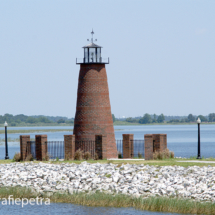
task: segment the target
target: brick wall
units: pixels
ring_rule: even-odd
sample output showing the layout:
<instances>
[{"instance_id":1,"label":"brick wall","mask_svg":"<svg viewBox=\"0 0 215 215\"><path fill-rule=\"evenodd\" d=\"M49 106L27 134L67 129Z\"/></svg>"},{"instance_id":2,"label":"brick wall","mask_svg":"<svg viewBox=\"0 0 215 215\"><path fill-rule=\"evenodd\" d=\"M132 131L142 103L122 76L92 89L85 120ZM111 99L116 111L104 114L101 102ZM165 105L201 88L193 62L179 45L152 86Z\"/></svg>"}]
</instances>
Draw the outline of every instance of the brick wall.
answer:
<instances>
[{"instance_id":1,"label":"brick wall","mask_svg":"<svg viewBox=\"0 0 215 215\"><path fill-rule=\"evenodd\" d=\"M36 152L36 159L41 161L44 160L47 154L47 135L37 135L35 136Z\"/></svg>"},{"instance_id":2,"label":"brick wall","mask_svg":"<svg viewBox=\"0 0 215 215\"><path fill-rule=\"evenodd\" d=\"M95 141L95 135L101 135L106 136L107 148L107 158L118 158L117 151L112 116L110 103L109 96L109 92L105 64L81 64L80 69L78 86L77 97L77 102L73 133L75 136L77 141L88 141L90 140ZM81 146L77 145L76 150Z\"/></svg>"},{"instance_id":3,"label":"brick wall","mask_svg":"<svg viewBox=\"0 0 215 215\"><path fill-rule=\"evenodd\" d=\"M68 160L72 159L72 160L74 159L75 149L75 135L64 135L64 145L65 155L65 159L70 159Z\"/></svg>"},{"instance_id":4,"label":"brick wall","mask_svg":"<svg viewBox=\"0 0 215 215\"><path fill-rule=\"evenodd\" d=\"M95 135L95 151L97 154L99 159L107 159L107 137L103 135Z\"/></svg>"},{"instance_id":5,"label":"brick wall","mask_svg":"<svg viewBox=\"0 0 215 215\"><path fill-rule=\"evenodd\" d=\"M21 159L23 162L26 158L29 152L29 148L27 142L31 141L30 140L30 135L20 135L20 149Z\"/></svg>"},{"instance_id":6,"label":"brick wall","mask_svg":"<svg viewBox=\"0 0 215 215\"><path fill-rule=\"evenodd\" d=\"M133 136L135 135L131 134L123 134L123 158L132 158L133 156L133 143L132 139L133 141Z\"/></svg>"},{"instance_id":7,"label":"brick wall","mask_svg":"<svg viewBox=\"0 0 215 215\"><path fill-rule=\"evenodd\" d=\"M145 160L148 160L153 159L153 153L157 151L162 151L166 149L167 147L167 135L165 134L146 134L144 135L145 147Z\"/></svg>"},{"instance_id":8,"label":"brick wall","mask_svg":"<svg viewBox=\"0 0 215 215\"><path fill-rule=\"evenodd\" d=\"M145 155L145 160L148 160L153 159L153 139L152 134L146 134L144 135L144 139Z\"/></svg>"},{"instance_id":9,"label":"brick wall","mask_svg":"<svg viewBox=\"0 0 215 215\"><path fill-rule=\"evenodd\" d=\"M165 134L160 134L160 150L162 151L166 149L167 149L167 135Z\"/></svg>"}]
</instances>

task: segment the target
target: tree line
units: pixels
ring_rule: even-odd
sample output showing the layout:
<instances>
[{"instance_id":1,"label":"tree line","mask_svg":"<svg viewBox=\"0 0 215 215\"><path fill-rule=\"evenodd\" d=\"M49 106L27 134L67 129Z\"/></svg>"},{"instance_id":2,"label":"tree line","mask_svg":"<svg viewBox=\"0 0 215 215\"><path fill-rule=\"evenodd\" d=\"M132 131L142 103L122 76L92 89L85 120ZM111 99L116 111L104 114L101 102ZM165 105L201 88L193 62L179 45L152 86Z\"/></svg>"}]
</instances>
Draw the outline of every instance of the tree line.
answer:
<instances>
[{"instance_id":1,"label":"tree line","mask_svg":"<svg viewBox=\"0 0 215 215\"><path fill-rule=\"evenodd\" d=\"M210 113L210 114L206 116L201 115L195 116L197 115L190 114L186 117L174 116L164 116L164 114L157 115L155 114L151 115L147 113L142 117L129 117L123 120L127 121L125 122L136 123L144 124L155 123L165 123L163 122L170 123L195 123L198 117L200 118L202 122L215 122L215 113ZM63 123L70 124L74 123L74 118L70 118L59 116L46 116L40 115L28 116L23 114L15 115L10 114L6 113L8 114L0 115L0 124L4 124L5 120L11 126L34 124L51 124L49 123L59 124ZM112 113L113 122L118 121L122 120L121 119L117 119Z\"/></svg>"},{"instance_id":2,"label":"tree line","mask_svg":"<svg viewBox=\"0 0 215 215\"><path fill-rule=\"evenodd\" d=\"M197 115L190 114L186 117L180 117L181 119L172 119L166 120L164 114L157 115L155 114L151 115L147 113L142 117L134 117L136 118L129 117L124 120L131 123L149 124L150 123L165 123L163 122L172 123L195 123L198 117L199 117L202 122L215 122L215 113L211 113L207 116L200 115L196 116ZM170 118L169 115L168 118ZM174 117L176 118L176 116Z\"/></svg>"},{"instance_id":3,"label":"tree line","mask_svg":"<svg viewBox=\"0 0 215 215\"><path fill-rule=\"evenodd\" d=\"M0 124L4 124L5 120L11 126L21 125L30 124L47 124L54 123L58 124L63 123L72 123L75 121L72 119L70 119L66 117L56 116L57 117L51 116L45 116L41 115L29 116L23 114L15 115L10 114L6 113L8 114L0 115Z\"/></svg>"},{"instance_id":4,"label":"tree line","mask_svg":"<svg viewBox=\"0 0 215 215\"><path fill-rule=\"evenodd\" d=\"M139 119L138 118L134 118L130 117L126 119L127 122L136 123L144 124L155 123L163 123L165 120L165 116L162 114L157 116L155 113L152 117L150 114L146 113L147 114L143 114L145 115Z\"/></svg>"}]
</instances>

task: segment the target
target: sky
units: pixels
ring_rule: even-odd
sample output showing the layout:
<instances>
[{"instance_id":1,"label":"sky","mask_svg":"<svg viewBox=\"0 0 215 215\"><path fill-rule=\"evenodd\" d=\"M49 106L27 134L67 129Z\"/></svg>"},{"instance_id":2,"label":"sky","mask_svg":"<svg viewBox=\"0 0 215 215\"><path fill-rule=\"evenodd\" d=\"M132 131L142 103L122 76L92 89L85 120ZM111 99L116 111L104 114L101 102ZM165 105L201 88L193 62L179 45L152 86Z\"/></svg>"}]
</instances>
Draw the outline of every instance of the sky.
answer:
<instances>
[{"instance_id":1,"label":"sky","mask_svg":"<svg viewBox=\"0 0 215 215\"><path fill-rule=\"evenodd\" d=\"M94 29L94 36L97 40L97 44L102 46L102 58L110 57L110 64L106 65L112 113L117 117L129 117L142 116L146 113L152 114L177 115L185 116L191 113L195 115L206 115L215 112L215 100L213 96L215 91L215 0L209 0L112 0L108 1L100 0L68 0L30 0L0 0L0 101L0 115L7 113L14 114L59 116L74 117L76 109L78 78L80 65L76 65L76 58L83 58L83 46L90 43L86 40L91 38L90 32Z\"/></svg>"}]
</instances>

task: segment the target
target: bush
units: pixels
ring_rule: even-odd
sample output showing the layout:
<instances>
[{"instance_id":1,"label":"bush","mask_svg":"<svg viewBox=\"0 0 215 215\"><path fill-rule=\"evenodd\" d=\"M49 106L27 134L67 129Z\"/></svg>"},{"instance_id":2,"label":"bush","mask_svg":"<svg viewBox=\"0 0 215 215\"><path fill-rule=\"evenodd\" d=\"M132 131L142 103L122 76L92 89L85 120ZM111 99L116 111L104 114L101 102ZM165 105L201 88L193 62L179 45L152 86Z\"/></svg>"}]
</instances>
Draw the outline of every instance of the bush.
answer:
<instances>
[{"instance_id":1,"label":"bush","mask_svg":"<svg viewBox=\"0 0 215 215\"><path fill-rule=\"evenodd\" d=\"M74 159L77 160L82 160L83 155L83 151L80 149L79 149L75 152Z\"/></svg>"},{"instance_id":2,"label":"bush","mask_svg":"<svg viewBox=\"0 0 215 215\"><path fill-rule=\"evenodd\" d=\"M21 154L19 153L15 153L14 157L13 158L13 162L20 162L21 160Z\"/></svg>"},{"instance_id":3,"label":"bush","mask_svg":"<svg viewBox=\"0 0 215 215\"><path fill-rule=\"evenodd\" d=\"M162 160L163 158L164 160L164 156L163 152L159 151L155 151L157 152L153 153L153 159L157 160L156 159Z\"/></svg>"},{"instance_id":4,"label":"bush","mask_svg":"<svg viewBox=\"0 0 215 215\"><path fill-rule=\"evenodd\" d=\"M163 157L167 159L170 157L170 152L168 148L164 150L163 153Z\"/></svg>"},{"instance_id":5,"label":"bush","mask_svg":"<svg viewBox=\"0 0 215 215\"><path fill-rule=\"evenodd\" d=\"M85 160L89 160L91 157L91 153L88 151L84 153L83 156Z\"/></svg>"},{"instance_id":6,"label":"bush","mask_svg":"<svg viewBox=\"0 0 215 215\"><path fill-rule=\"evenodd\" d=\"M172 151L170 151L170 158L174 158L174 152Z\"/></svg>"},{"instance_id":7,"label":"bush","mask_svg":"<svg viewBox=\"0 0 215 215\"><path fill-rule=\"evenodd\" d=\"M138 154L138 158L142 158L142 155L139 151Z\"/></svg>"},{"instance_id":8,"label":"bush","mask_svg":"<svg viewBox=\"0 0 215 215\"><path fill-rule=\"evenodd\" d=\"M45 157L45 161L49 161L50 157L49 153L46 153Z\"/></svg>"},{"instance_id":9,"label":"bush","mask_svg":"<svg viewBox=\"0 0 215 215\"><path fill-rule=\"evenodd\" d=\"M96 153L95 152L94 160L99 160L98 154Z\"/></svg>"},{"instance_id":10,"label":"bush","mask_svg":"<svg viewBox=\"0 0 215 215\"><path fill-rule=\"evenodd\" d=\"M153 159L155 160L159 159L159 160L171 158L174 158L174 152L170 151L169 150L168 148L162 151L157 151L153 153Z\"/></svg>"},{"instance_id":11,"label":"bush","mask_svg":"<svg viewBox=\"0 0 215 215\"><path fill-rule=\"evenodd\" d=\"M119 150L118 153L118 158L122 158L122 154Z\"/></svg>"},{"instance_id":12,"label":"bush","mask_svg":"<svg viewBox=\"0 0 215 215\"><path fill-rule=\"evenodd\" d=\"M25 160L26 161L33 161L33 157L32 154L28 154Z\"/></svg>"}]
</instances>

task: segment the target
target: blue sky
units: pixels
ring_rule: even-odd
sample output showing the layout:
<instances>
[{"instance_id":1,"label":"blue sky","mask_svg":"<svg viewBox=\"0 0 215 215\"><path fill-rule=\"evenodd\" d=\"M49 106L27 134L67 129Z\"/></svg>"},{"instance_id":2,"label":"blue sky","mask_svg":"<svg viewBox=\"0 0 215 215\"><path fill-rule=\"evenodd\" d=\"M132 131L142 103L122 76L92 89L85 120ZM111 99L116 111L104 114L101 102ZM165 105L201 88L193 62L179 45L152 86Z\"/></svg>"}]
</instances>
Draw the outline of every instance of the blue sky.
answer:
<instances>
[{"instance_id":1,"label":"blue sky","mask_svg":"<svg viewBox=\"0 0 215 215\"><path fill-rule=\"evenodd\" d=\"M206 115L215 111L215 100L213 96L215 89L215 11L215 1L181 0L133 0L91 1L21 0L0 0L0 71L1 75L0 94L1 102L0 115L7 113L33 115L46 115L74 117L76 105L79 65L76 65L75 60L83 56L83 46L87 44L87 39L91 37L90 33L93 27L95 33L94 37L98 39L97 44L103 46L102 57L110 57L110 64L106 65L112 111L116 117L128 116L139 116L145 113L155 114L176 115L201 114Z\"/></svg>"}]
</instances>

